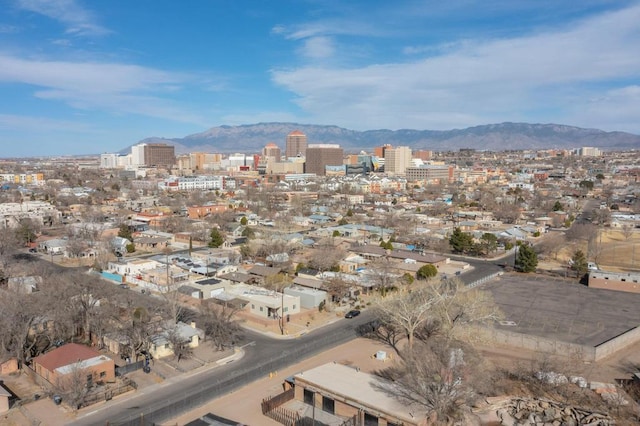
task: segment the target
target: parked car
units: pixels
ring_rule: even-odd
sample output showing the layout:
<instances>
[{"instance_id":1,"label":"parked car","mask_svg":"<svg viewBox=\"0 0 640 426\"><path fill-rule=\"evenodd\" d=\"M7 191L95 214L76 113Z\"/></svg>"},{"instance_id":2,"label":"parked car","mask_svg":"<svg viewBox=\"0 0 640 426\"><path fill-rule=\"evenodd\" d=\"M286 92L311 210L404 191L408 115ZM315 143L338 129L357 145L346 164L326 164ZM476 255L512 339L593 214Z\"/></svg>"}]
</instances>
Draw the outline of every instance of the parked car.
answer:
<instances>
[{"instance_id":1,"label":"parked car","mask_svg":"<svg viewBox=\"0 0 640 426\"><path fill-rule=\"evenodd\" d=\"M346 313L345 318L353 318L359 315L360 314L360 310L352 310Z\"/></svg>"},{"instance_id":2,"label":"parked car","mask_svg":"<svg viewBox=\"0 0 640 426\"><path fill-rule=\"evenodd\" d=\"M35 248L29 248L28 252L29 251L31 253L37 253L37 249Z\"/></svg>"}]
</instances>

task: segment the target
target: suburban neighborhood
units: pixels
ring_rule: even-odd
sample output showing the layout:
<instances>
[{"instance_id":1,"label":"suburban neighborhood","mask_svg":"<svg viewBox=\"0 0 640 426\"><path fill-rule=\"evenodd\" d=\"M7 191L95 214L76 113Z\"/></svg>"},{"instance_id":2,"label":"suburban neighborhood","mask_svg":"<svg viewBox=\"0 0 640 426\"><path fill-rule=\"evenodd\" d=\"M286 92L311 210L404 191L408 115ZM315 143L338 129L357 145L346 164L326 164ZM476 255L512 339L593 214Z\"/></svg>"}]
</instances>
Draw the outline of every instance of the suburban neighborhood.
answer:
<instances>
[{"instance_id":1,"label":"suburban neighborhood","mask_svg":"<svg viewBox=\"0 0 640 426\"><path fill-rule=\"evenodd\" d=\"M128 153L107 153L97 156L0 160L0 424L190 424L303 424L350 425L513 424L526 417L543 424L632 424L640 419L640 159L636 151L602 151L597 148L489 152L470 149L438 152L386 145L358 153L345 152L339 145L308 143L304 133L295 130L256 154L177 153L172 145L157 143L134 144ZM248 388L247 409L229 412L215 402Z\"/></svg>"}]
</instances>

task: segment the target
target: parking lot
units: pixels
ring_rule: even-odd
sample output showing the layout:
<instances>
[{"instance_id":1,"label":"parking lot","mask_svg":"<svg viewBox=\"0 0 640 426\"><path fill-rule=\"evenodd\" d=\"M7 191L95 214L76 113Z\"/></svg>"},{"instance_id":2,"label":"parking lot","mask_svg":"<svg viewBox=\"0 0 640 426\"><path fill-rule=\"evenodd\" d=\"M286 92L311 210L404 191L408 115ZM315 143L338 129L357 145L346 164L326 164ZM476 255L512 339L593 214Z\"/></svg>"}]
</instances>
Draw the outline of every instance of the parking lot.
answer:
<instances>
[{"instance_id":1,"label":"parking lot","mask_svg":"<svg viewBox=\"0 0 640 426\"><path fill-rule=\"evenodd\" d=\"M640 294L613 291L589 288L578 283L575 279L569 280L522 274L506 274L498 279L483 285L482 289L490 291L505 317L503 323L497 327L507 330L571 343L594 347L631 329L640 325Z\"/></svg>"}]
</instances>

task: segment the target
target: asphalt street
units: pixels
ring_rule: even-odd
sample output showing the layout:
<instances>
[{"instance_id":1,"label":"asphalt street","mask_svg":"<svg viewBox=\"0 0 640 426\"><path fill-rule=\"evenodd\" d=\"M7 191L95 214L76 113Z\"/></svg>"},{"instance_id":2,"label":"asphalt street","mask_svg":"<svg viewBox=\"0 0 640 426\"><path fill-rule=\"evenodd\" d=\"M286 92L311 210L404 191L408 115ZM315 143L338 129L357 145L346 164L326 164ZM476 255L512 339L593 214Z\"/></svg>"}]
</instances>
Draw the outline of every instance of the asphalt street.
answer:
<instances>
[{"instance_id":1,"label":"asphalt street","mask_svg":"<svg viewBox=\"0 0 640 426\"><path fill-rule=\"evenodd\" d=\"M86 414L72 424L77 426L100 425L150 425L176 416L220 396L233 391L261 377L267 376L270 372L280 370L295 363L357 337L357 327L371 321L370 313L364 312L359 317L352 319L343 319L320 329L312 331L301 337L290 339L274 339L252 332L246 332L244 344L245 355L239 360L217 368L201 370L185 374L175 381L168 381L159 386L140 391L125 399L111 402L105 407Z\"/></svg>"}]
</instances>

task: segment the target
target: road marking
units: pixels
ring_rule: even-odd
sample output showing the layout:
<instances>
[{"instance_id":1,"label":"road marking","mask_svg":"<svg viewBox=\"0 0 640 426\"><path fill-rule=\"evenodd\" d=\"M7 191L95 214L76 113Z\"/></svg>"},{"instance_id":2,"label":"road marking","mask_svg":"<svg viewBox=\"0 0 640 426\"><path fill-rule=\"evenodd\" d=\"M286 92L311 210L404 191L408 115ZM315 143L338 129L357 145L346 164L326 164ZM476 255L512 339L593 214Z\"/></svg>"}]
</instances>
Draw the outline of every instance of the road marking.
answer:
<instances>
[{"instance_id":1,"label":"road marking","mask_svg":"<svg viewBox=\"0 0 640 426\"><path fill-rule=\"evenodd\" d=\"M242 346L240 346L240 348L244 348L248 346L255 346L256 342L254 341L252 341Z\"/></svg>"}]
</instances>

